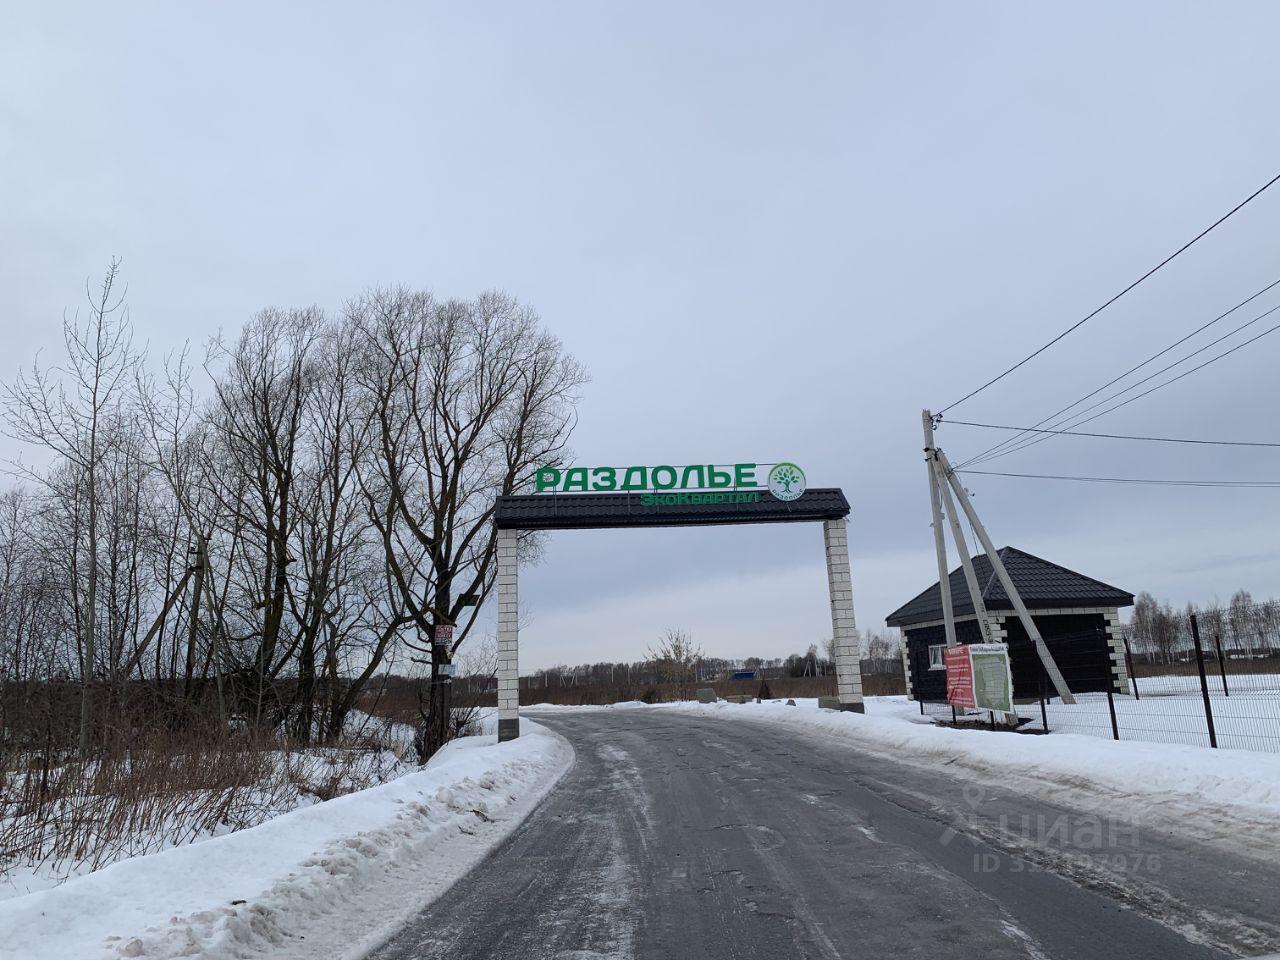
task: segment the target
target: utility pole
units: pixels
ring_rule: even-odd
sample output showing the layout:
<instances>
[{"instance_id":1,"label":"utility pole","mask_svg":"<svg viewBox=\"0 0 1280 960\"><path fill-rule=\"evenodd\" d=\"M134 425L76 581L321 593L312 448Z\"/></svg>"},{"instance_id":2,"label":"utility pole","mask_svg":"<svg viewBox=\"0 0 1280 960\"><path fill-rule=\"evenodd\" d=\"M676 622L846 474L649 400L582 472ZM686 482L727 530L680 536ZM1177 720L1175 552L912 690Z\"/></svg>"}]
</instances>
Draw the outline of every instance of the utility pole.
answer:
<instances>
[{"instance_id":1,"label":"utility pole","mask_svg":"<svg viewBox=\"0 0 1280 960\"><path fill-rule=\"evenodd\" d=\"M225 694L224 677L226 662L225 652L220 643L226 632L222 612L222 608L230 575L230 562L228 562L228 571L224 583L223 601L215 601L215 590L211 588L205 591L205 597L210 635L209 648L202 673L203 680L212 663L214 670L214 676L220 720L225 722L227 705Z\"/></svg>"},{"instance_id":2,"label":"utility pole","mask_svg":"<svg viewBox=\"0 0 1280 960\"><path fill-rule=\"evenodd\" d=\"M961 556L963 568L983 643L997 642L992 634L992 626L982 595L981 587L978 581L970 552L947 480L943 474L941 465L935 460L934 466L943 497L946 514L949 520L954 541ZM1019 716L1014 712L1003 713L1005 723L1012 727L1017 725Z\"/></svg>"},{"instance_id":3,"label":"utility pole","mask_svg":"<svg viewBox=\"0 0 1280 960\"><path fill-rule=\"evenodd\" d=\"M948 647L957 644L944 534L942 525L939 489L939 476L936 470L936 450L934 442L933 415L926 409L921 412L925 444L924 450L929 482L932 519L941 601L944 616L945 642Z\"/></svg>"},{"instance_id":4,"label":"utility pole","mask_svg":"<svg viewBox=\"0 0 1280 960\"><path fill-rule=\"evenodd\" d=\"M1043 665L1058 695L1064 704L1074 704L1075 700L1032 618L1024 604L1004 565L944 452L935 447L935 456L943 477L948 481L972 525L996 574L1011 602L1028 636L1032 641Z\"/></svg>"},{"instance_id":5,"label":"utility pole","mask_svg":"<svg viewBox=\"0 0 1280 960\"><path fill-rule=\"evenodd\" d=\"M990 624L970 553L946 479L942 474L940 464L935 460L933 464L944 502L945 512L950 524L953 538L958 550L975 614L983 642L991 642Z\"/></svg>"},{"instance_id":6,"label":"utility pole","mask_svg":"<svg viewBox=\"0 0 1280 960\"><path fill-rule=\"evenodd\" d=\"M206 538L197 532L193 553L193 560L188 569L193 579L188 628L188 633L183 688L183 698L190 698L192 691L193 676L195 672L198 640L199 611L202 597L204 577L208 563Z\"/></svg>"}]
</instances>

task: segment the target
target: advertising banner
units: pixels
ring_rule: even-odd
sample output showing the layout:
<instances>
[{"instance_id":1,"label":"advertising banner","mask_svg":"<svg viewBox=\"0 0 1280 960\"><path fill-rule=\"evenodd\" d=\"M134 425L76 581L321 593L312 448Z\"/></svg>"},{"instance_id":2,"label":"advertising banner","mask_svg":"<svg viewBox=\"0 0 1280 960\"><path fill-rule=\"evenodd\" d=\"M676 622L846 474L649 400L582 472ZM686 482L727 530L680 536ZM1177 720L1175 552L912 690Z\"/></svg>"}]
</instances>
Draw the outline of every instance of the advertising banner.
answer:
<instances>
[{"instance_id":1,"label":"advertising banner","mask_svg":"<svg viewBox=\"0 0 1280 960\"><path fill-rule=\"evenodd\" d=\"M953 707L975 708L973 675L968 646L963 644L957 644L943 650L946 678L947 700Z\"/></svg>"},{"instance_id":2,"label":"advertising banner","mask_svg":"<svg viewBox=\"0 0 1280 960\"><path fill-rule=\"evenodd\" d=\"M952 706L1008 713L1013 712L1011 672L1007 646L1003 644L959 644L943 650L946 673L947 700Z\"/></svg>"},{"instance_id":3,"label":"advertising banner","mask_svg":"<svg viewBox=\"0 0 1280 960\"><path fill-rule=\"evenodd\" d=\"M967 646L970 652L971 672L974 699L976 708L998 712L1012 713L1014 709L1012 699L1012 681L1008 647L1003 644L972 644Z\"/></svg>"}]
</instances>

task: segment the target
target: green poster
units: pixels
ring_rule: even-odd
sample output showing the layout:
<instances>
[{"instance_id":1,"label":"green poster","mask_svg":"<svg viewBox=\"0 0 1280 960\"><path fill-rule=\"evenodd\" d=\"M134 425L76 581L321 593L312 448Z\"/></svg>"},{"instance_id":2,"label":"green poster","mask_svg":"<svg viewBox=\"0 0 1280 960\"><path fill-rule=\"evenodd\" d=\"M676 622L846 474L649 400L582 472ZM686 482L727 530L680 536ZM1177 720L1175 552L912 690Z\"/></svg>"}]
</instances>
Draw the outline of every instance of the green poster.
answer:
<instances>
[{"instance_id":1,"label":"green poster","mask_svg":"<svg viewBox=\"0 0 1280 960\"><path fill-rule=\"evenodd\" d=\"M1013 712L1012 685L1007 647L997 650L989 649L985 650L971 649L971 657L975 706L980 709L1002 712ZM990 647L996 645L980 645Z\"/></svg>"}]
</instances>

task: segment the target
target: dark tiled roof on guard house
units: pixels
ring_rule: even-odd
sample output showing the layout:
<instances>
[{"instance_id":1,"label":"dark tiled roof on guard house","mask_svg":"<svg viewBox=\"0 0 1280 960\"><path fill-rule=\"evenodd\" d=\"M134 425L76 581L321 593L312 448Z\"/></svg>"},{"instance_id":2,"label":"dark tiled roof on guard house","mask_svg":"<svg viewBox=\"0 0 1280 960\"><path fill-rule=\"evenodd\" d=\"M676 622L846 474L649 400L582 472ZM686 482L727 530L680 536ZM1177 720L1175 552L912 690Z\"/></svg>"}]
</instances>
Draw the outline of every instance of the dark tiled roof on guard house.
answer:
<instances>
[{"instance_id":1,"label":"dark tiled roof on guard house","mask_svg":"<svg viewBox=\"0 0 1280 960\"><path fill-rule=\"evenodd\" d=\"M998 552L1014 584L1027 607L1032 610L1040 609L1131 606L1134 598L1131 593L1083 575L1007 545ZM937 582L888 616L885 622L891 626L902 626L943 619L940 585ZM990 609L1012 609L1009 600L985 553L972 558L984 604ZM973 606L962 567L958 567L948 575L954 613L958 616L974 613Z\"/></svg>"}]
</instances>

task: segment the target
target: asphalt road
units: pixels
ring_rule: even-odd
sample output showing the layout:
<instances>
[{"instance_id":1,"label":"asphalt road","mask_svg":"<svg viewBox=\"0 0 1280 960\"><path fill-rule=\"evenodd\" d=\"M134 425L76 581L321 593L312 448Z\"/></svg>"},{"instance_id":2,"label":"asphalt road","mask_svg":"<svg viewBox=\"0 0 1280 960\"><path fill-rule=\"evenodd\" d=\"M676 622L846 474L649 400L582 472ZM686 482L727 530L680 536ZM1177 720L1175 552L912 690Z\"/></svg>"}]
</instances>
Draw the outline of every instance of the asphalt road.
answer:
<instances>
[{"instance_id":1,"label":"asphalt road","mask_svg":"<svg viewBox=\"0 0 1280 960\"><path fill-rule=\"evenodd\" d=\"M1115 820L1082 813L933 768L925 769L765 725L637 710L538 718L572 742L576 763L533 815L477 868L373 955L378 960L437 957L458 960L645 958L1016 958L1162 960L1254 955L1280 950L1280 865L1249 860L1169 834L1141 810L1119 809Z\"/></svg>"}]
</instances>

